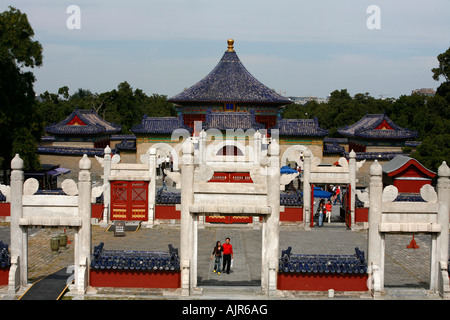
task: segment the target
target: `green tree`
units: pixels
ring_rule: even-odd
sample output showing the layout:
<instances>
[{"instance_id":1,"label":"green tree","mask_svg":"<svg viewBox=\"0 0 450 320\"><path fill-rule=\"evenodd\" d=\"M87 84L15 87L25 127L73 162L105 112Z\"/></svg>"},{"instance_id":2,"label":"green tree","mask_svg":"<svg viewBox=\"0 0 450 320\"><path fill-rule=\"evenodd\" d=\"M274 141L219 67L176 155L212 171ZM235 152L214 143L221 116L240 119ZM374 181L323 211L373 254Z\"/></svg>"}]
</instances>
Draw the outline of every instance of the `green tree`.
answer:
<instances>
[{"instance_id":1,"label":"green tree","mask_svg":"<svg viewBox=\"0 0 450 320\"><path fill-rule=\"evenodd\" d=\"M438 82L442 76L445 80L437 89L437 94L445 98L450 104L450 47L447 51L438 55L437 58L439 62L439 66L431 70L433 74L432 78Z\"/></svg>"},{"instance_id":2,"label":"green tree","mask_svg":"<svg viewBox=\"0 0 450 320\"><path fill-rule=\"evenodd\" d=\"M6 179L6 171L9 167L11 159L15 153L20 153L24 161L25 169L39 169L39 159L35 152L42 133L42 122L36 111L35 93L33 87L35 77L31 71L23 71L24 67L28 70L42 65L42 47L38 41L33 40L34 32L28 21L26 14L15 8L9 6L9 10L0 13L0 155L3 159L4 179Z\"/></svg>"}]
</instances>

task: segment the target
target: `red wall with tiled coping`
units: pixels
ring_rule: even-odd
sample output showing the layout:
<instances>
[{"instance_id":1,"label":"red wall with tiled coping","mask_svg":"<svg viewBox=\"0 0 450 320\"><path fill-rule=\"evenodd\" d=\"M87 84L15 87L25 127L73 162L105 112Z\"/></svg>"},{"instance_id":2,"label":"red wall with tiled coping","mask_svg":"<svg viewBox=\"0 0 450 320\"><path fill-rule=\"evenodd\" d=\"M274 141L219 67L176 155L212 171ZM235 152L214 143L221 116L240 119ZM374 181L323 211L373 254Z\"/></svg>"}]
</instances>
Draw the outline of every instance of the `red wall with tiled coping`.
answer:
<instances>
[{"instance_id":1,"label":"red wall with tiled coping","mask_svg":"<svg viewBox=\"0 0 450 320\"><path fill-rule=\"evenodd\" d=\"M133 288L181 288L181 272L159 271L134 271L112 270L90 270L90 286L95 287L110 287Z\"/></svg>"},{"instance_id":2,"label":"red wall with tiled coping","mask_svg":"<svg viewBox=\"0 0 450 320\"><path fill-rule=\"evenodd\" d=\"M0 285L8 285L9 281L9 267L7 268L0 268Z\"/></svg>"},{"instance_id":3,"label":"red wall with tiled coping","mask_svg":"<svg viewBox=\"0 0 450 320\"><path fill-rule=\"evenodd\" d=\"M277 288L280 290L313 291L327 291L330 289L337 291L368 291L367 284L368 274L357 274L359 275L351 274L304 274L278 273L278 281Z\"/></svg>"}]
</instances>

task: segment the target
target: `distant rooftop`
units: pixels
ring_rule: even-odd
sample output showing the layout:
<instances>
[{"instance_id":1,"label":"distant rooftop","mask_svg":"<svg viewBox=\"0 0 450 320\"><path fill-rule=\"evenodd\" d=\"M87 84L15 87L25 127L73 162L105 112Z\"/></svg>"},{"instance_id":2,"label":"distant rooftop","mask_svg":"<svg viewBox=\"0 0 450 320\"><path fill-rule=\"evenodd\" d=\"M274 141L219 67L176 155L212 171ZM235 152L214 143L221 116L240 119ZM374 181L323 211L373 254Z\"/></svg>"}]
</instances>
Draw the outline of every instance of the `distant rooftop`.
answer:
<instances>
[{"instance_id":1,"label":"distant rooftop","mask_svg":"<svg viewBox=\"0 0 450 320\"><path fill-rule=\"evenodd\" d=\"M142 120L141 124L135 125L137 126L132 127L131 131L135 134L170 134L177 129L185 129L192 133L193 129L188 126L184 125L182 117L148 117L145 115Z\"/></svg>"},{"instance_id":2,"label":"distant rooftop","mask_svg":"<svg viewBox=\"0 0 450 320\"><path fill-rule=\"evenodd\" d=\"M312 119L279 119L276 126L272 129L279 129L279 135L300 136L325 136L328 134L328 130L324 129L319 126L317 118Z\"/></svg>"},{"instance_id":3,"label":"distant rooftop","mask_svg":"<svg viewBox=\"0 0 450 320\"><path fill-rule=\"evenodd\" d=\"M359 121L352 125L339 128L338 131L341 135L348 137L354 137L370 139L406 139L417 138L418 132L403 128L402 128L394 123L394 122L384 114L367 114Z\"/></svg>"},{"instance_id":4,"label":"distant rooftop","mask_svg":"<svg viewBox=\"0 0 450 320\"><path fill-rule=\"evenodd\" d=\"M121 126L108 122L102 118L92 109L80 109L76 108L71 114L59 123L50 125L45 128L46 132L51 134L68 135L88 135L105 133L108 134L113 134L121 131Z\"/></svg>"},{"instance_id":5,"label":"distant rooftop","mask_svg":"<svg viewBox=\"0 0 450 320\"><path fill-rule=\"evenodd\" d=\"M189 88L167 100L180 105L187 102L237 102L262 103L271 103L281 105L293 103L287 98L282 96L263 84L250 74L241 62L234 50L234 40L228 39L228 49L224 54L222 58L214 69L203 79Z\"/></svg>"}]
</instances>

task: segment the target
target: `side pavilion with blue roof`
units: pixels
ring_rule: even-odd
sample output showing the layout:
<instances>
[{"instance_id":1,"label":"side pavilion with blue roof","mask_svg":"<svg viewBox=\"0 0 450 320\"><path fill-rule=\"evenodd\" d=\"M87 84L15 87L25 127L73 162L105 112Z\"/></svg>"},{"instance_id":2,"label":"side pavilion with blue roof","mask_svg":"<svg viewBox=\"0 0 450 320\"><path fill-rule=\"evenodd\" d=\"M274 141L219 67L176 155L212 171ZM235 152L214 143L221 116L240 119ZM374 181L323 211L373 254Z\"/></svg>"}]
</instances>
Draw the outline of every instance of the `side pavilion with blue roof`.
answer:
<instances>
[{"instance_id":1,"label":"side pavilion with blue roof","mask_svg":"<svg viewBox=\"0 0 450 320\"><path fill-rule=\"evenodd\" d=\"M96 156L103 156L105 147L109 145L112 149L113 154L117 153L117 149L111 146L112 137L117 135L122 129L121 126L107 121L100 117L94 109L82 109L76 108L73 112L60 122L49 125L45 127L46 135L42 138L37 150L42 164L61 165L71 170L72 174L77 174L79 169L78 164L80 158L85 154L92 158ZM93 161L93 173L103 170L98 166L97 161Z\"/></svg>"},{"instance_id":2,"label":"side pavilion with blue roof","mask_svg":"<svg viewBox=\"0 0 450 320\"><path fill-rule=\"evenodd\" d=\"M337 132L348 139L348 151L354 150L357 155L357 159L363 159L372 160L371 157L386 160L390 160L398 155L402 155L402 149L406 144L408 140L413 140L417 138L418 132L401 127L392 121L384 112L380 114L367 114L360 120L352 125L339 128Z\"/></svg>"}]
</instances>

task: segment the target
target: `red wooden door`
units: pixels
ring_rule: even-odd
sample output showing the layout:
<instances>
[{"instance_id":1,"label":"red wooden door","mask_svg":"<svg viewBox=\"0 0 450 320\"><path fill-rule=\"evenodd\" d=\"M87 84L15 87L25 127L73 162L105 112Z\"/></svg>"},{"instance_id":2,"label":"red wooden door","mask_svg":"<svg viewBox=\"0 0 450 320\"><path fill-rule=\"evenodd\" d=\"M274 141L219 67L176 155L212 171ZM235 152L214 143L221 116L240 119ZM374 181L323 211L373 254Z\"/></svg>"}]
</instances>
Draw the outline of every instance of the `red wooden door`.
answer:
<instances>
[{"instance_id":1,"label":"red wooden door","mask_svg":"<svg viewBox=\"0 0 450 320\"><path fill-rule=\"evenodd\" d=\"M143 181L115 181L111 183L111 220L144 221L148 219L148 183Z\"/></svg>"}]
</instances>

